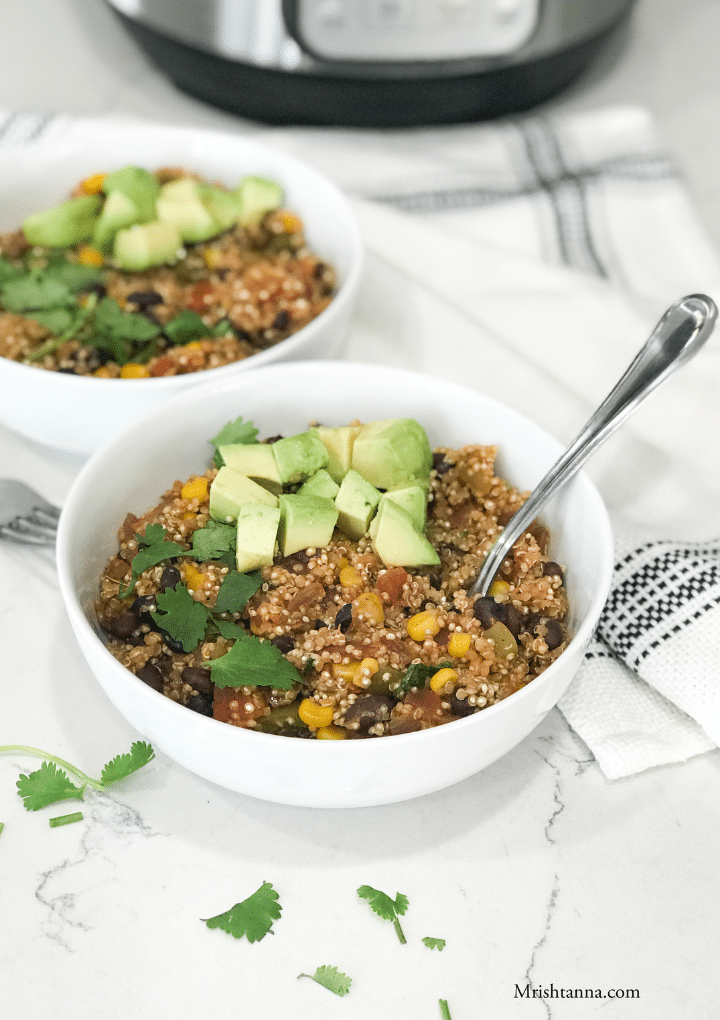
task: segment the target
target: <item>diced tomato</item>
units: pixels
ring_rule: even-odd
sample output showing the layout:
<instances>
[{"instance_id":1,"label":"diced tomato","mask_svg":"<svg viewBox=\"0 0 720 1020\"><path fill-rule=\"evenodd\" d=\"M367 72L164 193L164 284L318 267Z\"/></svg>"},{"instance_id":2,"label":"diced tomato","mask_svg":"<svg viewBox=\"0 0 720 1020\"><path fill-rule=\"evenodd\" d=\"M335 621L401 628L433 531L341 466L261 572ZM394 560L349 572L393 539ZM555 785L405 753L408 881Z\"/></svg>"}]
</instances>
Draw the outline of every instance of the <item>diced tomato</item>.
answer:
<instances>
[{"instance_id":1,"label":"diced tomato","mask_svg":"<svg viewBox=\"0 0 720 1020\"><path fill-rule=\"evenodd\" d=\"M192 288L188 304L189 308L199 314L207 310L208 305L211 303L211 296L213 289L213 285L208 281L201 281Z\"/></svg>"},{"instance_id":2,"label":"diced tomato","mask_svg":"<svg viewBox=\"0 0 720 1020\"><path fill-rule=\"evenodd\" d=\"M397 601L408 578L408 572L402 567L391 567L377 579L377 588L381 595L387 595L388 601L393 602Z\"/></svg>"},{"instance_id":3,"label":"diced tomato","mask_svg":"<svg viewBox=\"0 0 720 1020\"><path fill-rule=\"evenodd\" d=\"M150 371L151 375L154 377L161 377L167 374L174 366L174 362L169 358L159 358Z\"/></svg>"}]
</instances>

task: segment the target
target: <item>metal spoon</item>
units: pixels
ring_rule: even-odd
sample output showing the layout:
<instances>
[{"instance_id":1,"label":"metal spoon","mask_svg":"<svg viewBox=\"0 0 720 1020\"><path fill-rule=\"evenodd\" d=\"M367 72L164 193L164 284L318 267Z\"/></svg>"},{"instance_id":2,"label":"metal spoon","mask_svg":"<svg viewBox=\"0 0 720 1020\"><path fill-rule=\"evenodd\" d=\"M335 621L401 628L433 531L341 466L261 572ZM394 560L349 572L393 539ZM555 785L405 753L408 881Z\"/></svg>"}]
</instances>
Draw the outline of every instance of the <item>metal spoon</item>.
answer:
<instances>
[{"instance_id":1,"label":"metal spoon","mask_svg":"<svg viewBox=\"0 0 720 1020\"><path fill-rule=\"evenodd\" d=\"M485 595L497 571L513 545L559 488L568 481L655 388L695 355L712 333L718 313L715 303L707 296L699 294L687 296L674 303L664 314L647 341L613 389L594 413L576 438L537 485L521 508L514 515L489 553L476 579L467 591L471 595Z\"/></svg>"}]
</instances>

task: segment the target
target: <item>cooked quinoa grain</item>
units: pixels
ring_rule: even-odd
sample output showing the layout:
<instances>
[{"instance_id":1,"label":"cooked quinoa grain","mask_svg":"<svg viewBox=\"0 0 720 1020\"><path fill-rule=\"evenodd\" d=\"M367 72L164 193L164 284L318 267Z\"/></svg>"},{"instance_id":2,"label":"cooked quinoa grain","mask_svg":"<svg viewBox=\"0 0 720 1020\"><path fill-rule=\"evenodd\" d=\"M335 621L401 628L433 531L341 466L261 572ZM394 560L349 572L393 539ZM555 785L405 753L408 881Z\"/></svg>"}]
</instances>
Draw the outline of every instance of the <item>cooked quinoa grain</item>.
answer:
<instances>
[{"instance_id":1,"label":"cooked quinoa grain","mask_svg":"<svg viewBox=\"0 0 720 1020\"><path fill-rule=\"evenodd\" d=\"M442 725L479 711L519 691L545 670L563 651L568 637L563 624L568 608L562 566L548 558L548 530L537 521L513 547L487 597L471 598L466 590L498 535L527 496L495 474L495 447L470 444L460 450L437 448L430 477L426 534L439 553L440 566L427 568L387 567L377 558L368 535L354 542L337 530L326 548L309 548L275 561L255 575L255 588L238 612L218 609L218 596L234 569L231 555L203 560L193 551L194 534L208 531L209 505L203 493L218 472L212 467L201 476L175 483L141 518L129 513L119 531L118 552L105 566L95 609L113 655L144 682L189 709L239 727L314 739L362 739L407 733ZM291 680L275 687L236 679L233 686L222 686L210 664L229 653L240 638L290 667ZM206 621L196 641L181 642L163 627L157 599L171 590ZM134 558L146 549L159 524L165 531L162 541L176 543L171 557L139 571Z\"/></svg>"}]
</instances>

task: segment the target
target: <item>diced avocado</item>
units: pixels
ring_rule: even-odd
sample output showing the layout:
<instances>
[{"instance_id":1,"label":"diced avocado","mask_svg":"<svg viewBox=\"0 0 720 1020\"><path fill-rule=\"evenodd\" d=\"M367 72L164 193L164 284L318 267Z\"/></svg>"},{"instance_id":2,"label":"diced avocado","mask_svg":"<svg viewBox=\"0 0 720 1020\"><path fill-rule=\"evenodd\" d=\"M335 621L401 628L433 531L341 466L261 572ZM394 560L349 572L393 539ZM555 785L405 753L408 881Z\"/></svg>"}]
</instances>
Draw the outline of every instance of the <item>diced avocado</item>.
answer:
<instances>
[{"instance_id":1,"label":"diced avocado","mask_svg":"<svg viewBox=\"0 0 720 1020\"><path fill-rule=\"evenodd\" d=\"M351 467L379 489L392 490L402 488L428 476L432 463L432 454L427 435L421 425L413 419L392 419L368 423L362 427L353 444Z\"/></svg>"},{"instance_id":2,"label":"diced avocado","mask_svg":"<svg viewBox=\"0 0 720 1020\"><path fill-rule=\"evenodd\" d=\"M288 494L279 496L281 515L279 538L281 552L284 557L308 548L323 548L330 542L338 517L338 511L333 501L324 497L310 495Z\"/></svg>"},{"instance_id":3,"label":"diced avocado","mask_svg":"<svg viewBox=\"0 0 720 1020\"><path fill-rule=\"evenodd\" d=\"M299 494L304 494L322 496L327 498L334 499L339 491L339 486L332 478L325 468L321 468L304 483L299 490Z\"/></svg>"},{"instance_id":4,"label":"diced avocado","mask_svg":"<svg viewBox=\"0 0 720 1020\"><path fill-rule=\"evenodd\" d=\"M122 192L113 190L107 197L95 226L92 239L95 246L101 249L108 247L111 243L116 232L121 229L142 221L141 213L135 203Z\"/></svg>"},{"instance_id":5,"label":"diced avocado","mask_svg":"<svg viewBox=\"0 0 720 1020\"><path fill-rule=\"evenodd\" d=\"M441 562L436 550L424 535L416 529L409 514L391 500L385 500L375 520L371 536L372 546L375 552L386 566L412 566L437 565Z\"/></svg>"},{"instance_id":6,"label":"diced avocado","mask_svg":"<svg viewBox=\"0 0 720 1020\"><path fill-rule=\"evenodd\" d=\"M339 512L337 528L352 539L357 540L367 533L368 527L381 498L381 494L378 490L355 471L351 469L345 476L335 499L335 504Z\"/></svg>"},{"instance_id":7,"label":"diced avocado","mask_svg":"<svg viewBox=\"0 0 720 1020\"><path fill-rule=\"evenodd\" d=\"M95 194L73 198L51 209L29 216L22 224L23 233L30 244L54 248L66 248L92 237L102 203L100 197Z\"/></svg>"},{"instance_id":8,"label":"diced avocado","mask_svg":"<svg viewBox=\"0 0 720 1020\"><path fill-rule=\"evenodd\" d=\"M148 222L156 218L155 204L160 192L160 185L155 176L145 169L132 165L128 165L110 173L103 180L103 190L108 197L114 192L119 192L123 194L134 204L138 211L139 219L135 222Z\"/></svg>"},{"instance_id":9,"label":"diced avocado","mask_svg":"<svg viewBox=\"0 0 720 1020\"><path fill-rule=\"evenodd\" d=\"M251 571L267 565L272 565L281 515L279 508L257 502L250 502L241 504L238 510L237 519L237 554L236 559L237 569L241 572Z\"/></svg>"},{"instance_id":10,"label":"diced avocado","mask_svg":"<svg viewBox=\"0 0 720 1020\"><path fill-rule=\"evenodd\" d=\"M277 497L251 479L227 466L222 466L210 486L209 507L211 516L216 520L226 523L235 523L240 508L244 503L257 502L274 507L278 505Z\"/></svg>"},{"instance_id":11,"label":"diced avocado","mask_svg":"<svg viewBox=\"0 0 720 1020\"><path fill-rule=\"evenodd\" d=\"M344 426L336 428L324 426L316 426L312 431L316 432L327 448L329 457L327 470L335 482L340 483L347 473L351 466L352 450L355 438L363 426Z\"/></svg>"},{"instance_id":12,"label":"diced avocado","mask_svg":"<svg viewBox=\"0 0 720 1020\"><path fill-rule=\"evenodd\" d=\"M388 492L383 494L381 502L388 500L393 501L409 514L417 530L423 531L426 522L427 502L427 496L425 488L419 484Z\"/></svg>"},{"instance_id":13,"label":"diced avocado","mask_svg":"<svg viewBox=\"0 0 720 1020\"><path fill-rule=\"evenodd\" d=\"M153 221L145 224L137 224L120 230L116 233L113 249L113 257L121 269L132 271L142 271L148 268L170 262L176 258L182 243L178 229L171 224Z\"/></svg>"},{"instance_id":14,"label":"diced avocado","mask_svg":"<svg viewBox=\"0 0 720 1020\"><path fill-rule=\"evenodd\" d=\"M277 496L283 491L275 460L270 444L238 444L220 445L218 451L225 465L249 477Z\"/></svg>"},{"instance_id":15,"label":"diced avocado","mask_svg":"<svg viewBox=\"0 0 720 1020\"><path fill-rule=\"evenodd\" d=\"M238 223L244 227L251 226L260 222L266 213L277 208L282 204L283 192L279 183L266 178L254 176L247 176L240 181L235 193L239 202L239 208Z\"/></svg>"},{"instance_id":16,"label":"diced avocado","mask_svg":"<svg viewBox=\"0 0 720 1020\"><path fill-rule=\"evenodd\" d=\"M220 228L215 218L202 201L200 187L197 181L190 178L182 178L163 184L156 202L157 218L162 222L174 225L178 230L182 239L191 243L209 239L220 232Z\"/></svg>"},{"instance_id":17,"label":"diced avocado","mask_svg":"<svg viewBox=\"0 0 720 1020\"><path fill-rule=\"evenodd\" d=\"M200 185L200 195L203 203L215 220L220 231L227 230L239 221L240 205L236 194L210 185Z\"/></svg>"},{"instance_id":18,"label":"diced avocado","mask_svg":"<svg viewBox=\"0 0 720 1020\"><path fill-rule=\"evenodd\" d=\"M297 484L304 481L321 468L327 467L329 458L327 449L315 432L310 431L278 440L271 445L281 482L285 485Z\"/></svg>"}]
</instances>

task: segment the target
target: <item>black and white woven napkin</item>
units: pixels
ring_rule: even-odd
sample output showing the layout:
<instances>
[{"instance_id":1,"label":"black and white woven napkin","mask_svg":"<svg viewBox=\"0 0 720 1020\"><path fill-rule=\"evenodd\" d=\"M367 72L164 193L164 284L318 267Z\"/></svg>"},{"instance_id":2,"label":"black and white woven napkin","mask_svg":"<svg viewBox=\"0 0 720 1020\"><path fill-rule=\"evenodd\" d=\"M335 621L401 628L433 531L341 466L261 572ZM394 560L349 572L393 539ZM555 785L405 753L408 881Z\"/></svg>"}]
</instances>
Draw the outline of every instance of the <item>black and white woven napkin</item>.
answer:
<instances>
[{"instance_id":1,"label":"black and white woven napkin","mask_svg":"<svg viewBox=\"0 0 720 1020\"><path fill-rule=\"evenodd\" d=\"M631 360L666 307L684 294L704 291L720 303L720 259L703 230L672 158L663 150L646 110L622 107L559 117L525 116L492 123L396 132L237 127L316 166L353 196L369 255L365 282L347 356L384 364L400 364L482 389L526 413L563 441L570 441ZM712 339L694 361L653 395L587 467L610 509L616 540L616 566L610 596L593 643L560 708L610 779L684 759L720 745L720 474L717 465L717 438L720 434L720 337ZM103 120L0 113L0 159L12 159L12 146L60 141L92 147L97 134L110 131L175 135L180 130L116 117ZM223 136L208 133L205 145L223 145Z\"/></svg>"}]
</instances>

